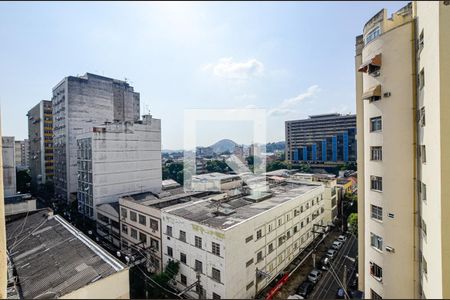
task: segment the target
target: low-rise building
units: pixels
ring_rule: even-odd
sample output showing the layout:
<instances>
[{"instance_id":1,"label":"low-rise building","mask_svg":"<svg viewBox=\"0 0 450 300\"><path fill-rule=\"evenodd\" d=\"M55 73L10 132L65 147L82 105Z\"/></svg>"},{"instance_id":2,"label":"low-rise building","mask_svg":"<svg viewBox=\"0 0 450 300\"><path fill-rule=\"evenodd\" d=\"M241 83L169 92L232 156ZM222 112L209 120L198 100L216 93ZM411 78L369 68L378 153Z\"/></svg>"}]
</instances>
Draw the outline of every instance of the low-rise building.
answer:
<instances>
[{"instance_id":1,"label":"low-rise building","mask_svg":"<svg viewBox=\"0 0 450 300\"><path fill-rule=\"evenodd\" d=\"M21 213L24 213L36 210L36 198L32 197L31 194L15 194L17 195L9 196L4 198L5 208L5 216L9 217L8 216Z\"/></svg>"},{"instance_id":2,"label":"low-rise building","mask_svg":"<svg viewBox=\"0 0 450 300\"><path fill-rule=\"evenodd\" d=\"M324 214L323 202L324 196L324 186L320 184L296 183L285 183L270 188L269 192L261 192L250 195L230 198L210 197L167 208L161 211L163 254L164 265L173 260L180 262L179 274L175 278L177 288L181 290L197 281L197 274L199 274L201 287L187 292L192 298L200 296L211 299L225 298L229 299L242 298L252 298L265 287L297 257L317 236L322 227Z\"/></svg>"},{"instance_id":3,"label":"low-rise building","mask_svg":"<svg viewBox=\"0 0 450 300\"><path fill-rule=\"evenodd\" d=\"M161 167L161 124L159 119L154 119L149 115L145 115L142 121L107 123L100 126L96 126L90 131L78 136L77 140L78 148L78 208L81 213L92 219L96 218L96 209L98 204L116 202L120 196L149 191L156 193L161 191L162 174Z\"/></svg>"},{"instance_id":4,"label":"low-rise building","mask_svg":"<svg viewBox=\"0 0 450 300\"><path fill-rule=\"evenodd\" d=\"M44 209L25 214L9 222L6 226L8 243L8 270L10 287L8 291L8 298L19 298L23 299L42 298L92 299L96 298L109 299L125 299L130 297L129 276L129 269L61 217L53 214L50 210Z\"/></svg>"},{"instance_id":5,"label":"low-rise building","mask_svg":"<svg viewBox=\"0 0 450 300\"><path fill-rule=\"evenodd\" d=\"M4 197L15 195L17 191L16 182L16 175L15 152L15 138L12 136L2 136L2 152L3 174L3 179Z\"/></svg>"},{"instance_id":6,"label":"low-rise building","mask_svg":"<svg viewBox=\"0 0 450 300\"><path fill-rule=\"evenodd\" d=\"M191 189L195 191L225 191L242 188L243 182L240 176L236 175L213 172L214 173L210 173L192 176L191 185Z\"/></svg>"},{"instance_id":7,"label":"low-rise building","mask_svg":"<svg viewBox=\"0 0 450 300\"><path fill-rule=\"evenodd\" d=\"M96 222L97 234L104 238L107 241L116 248L120 250L120 231L119 208L119 202L113 202L111 203L106 203L97 205L97 211Z\"/></svg>"}]
</instances>

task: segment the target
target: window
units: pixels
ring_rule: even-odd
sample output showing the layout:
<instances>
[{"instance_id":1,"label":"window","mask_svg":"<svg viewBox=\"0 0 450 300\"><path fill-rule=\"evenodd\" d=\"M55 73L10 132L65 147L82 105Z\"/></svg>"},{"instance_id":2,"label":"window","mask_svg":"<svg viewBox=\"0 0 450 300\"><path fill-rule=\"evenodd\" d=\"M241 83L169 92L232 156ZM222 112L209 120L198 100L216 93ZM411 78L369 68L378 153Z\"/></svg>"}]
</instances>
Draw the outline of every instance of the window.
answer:
<instances>
[{"instance_id":1,"label":"window","mask_svg":"<svg viewBox=\"0 0 450 300\"><path fill-rule=\"evenodd\" d=\"M220 270L213 268L212 269L212 277L215 281L220 282L221 282L220 279Z\"/></svg>"},{"instance_id":2,"label":"window","mask_svg":"<svg viewBox=\"0 0 450 300\"><path fill-rule=\"evenodd\" d=\"M186 286L187 284L187 277L185 275L181 274L180 276L180 280L182 284Z\"/></svg>"},{"instance_id":3,"label":"window","mask_svg":"<svg viewBox=\"0 0 450 300\"><path fill-rule=\"evenodd\" d=\"M278 219L278 226L281 226L282 224L282 219L280 219L282 218Z\"/></svg>"},{"instance_id":4,"label":"window","mask_svg":"<svg viewBox=\"0 0 450 300\"><path fill-rule=\"evenodd\" d=\"M380 267L376 264L372 262L370 262L370 273L373 277L379 281L382 281L382 268Z\"/></svg>"},{"instance_id":5,"label":"window","mask_svg":"<svg viewBox=\"0 0 450 300\"><path fill-rule=\"evenodd\" d=\"M293 233L294 231L294 234L298 232L298 227L296 226L298 225L294 226Z\"/></svg>"},{"instance_id":6,"label":"window","mask_svg":"<svg viewBox=\"0 0 450 300\"><path fill-rule=\"evenodd\" d=\"M290 219L290 214L287 214L286 217L286 221L289 221Z\"/></svg>"},{"instance_id":7,"label":"window","mask_svg":"<svg viewBox=\"0 0 450 300\"><path fill-rule=\"evenodd\" d=\"M253 241L253 235L249 236L245 239L246 244L247 243L251 241L252 239Z\"/></svg>"},{"instance_id":8,"label":"window","mask_svg":"<svg viewBox=\"0 0 450 300\"><path fill-rule=\"evenodd\" d=\"M421 222L421 227L423 235L426 236L427 234L427 227L425 222L422 217Z\"/></svg>"},{"instance_id":9,"label":"window","mask_svg":"<svg viewBox=\"0 0 450 300\"><path fill-rule=\"evenodd\" d=\"M133 228L131 228L131 237L135 239L137 239L137 230Z\"/></svg>"},{"instance_id":10,"label":"window","mask_svg":"<svg viewBox=\"0 0 450 300\"><path fill-rule=\"evenodd\" d=\"M137 216L136 212L130 211L130 220L136 222L137 220Z\"/></svg>"},{"instance_id":11,"label":"window","mask_svg":"<svg viewBox=\"0 0 450 300\"><path fill-rule=\"evenodd\" d=\"M424 72L424 70L423 67L419 74L418 79L418 83L419 89L422 89L424 87L425 83Z\"/></svg>"},{"instance_id":12,"label":"window","mask_svg":"<svg viewBox=\"0 0 450 300\"><path fill-rule=\"evenodd\" d=\"M368 33L365 38L365 44L367 44L376 38L381 34L381 30L379 26L377 26Z\"/></svg>"},{"instance_id":13,"label":"window","mask_svg":"<svg viewBox=\"0 0 450 300\"><path fill-rule=\"evenodd\" d=\"M155 239L151 238L150 241L150 247L156 250L157 251L159 251L159 241Z\"/></svg>"},{"instance_id":14,"label":"window","mask_svg":"<svg viewBox=\"0 0 450 300\"><path fill-rule=\"evenodd\" d=\"M128 249L128 242L126 240L123 240L121 241L122 249Z\"/></svg>"},{"instance_id":15,"label":"window","mask_svg":"<svg viewBox=\"0 0 450 300\"><path fill-rule=\"evenodd\" d=\"M376 300L381 300L382 298L381 296L371 289L370 292L371 290L371 299Z\"/></svg>"},{"instance_id":16,"label":"window","mask_svg":"<svg viewBox=\"0 0 450 300\"><path fill-rule=\"evenodd\" d=\"M371 205L371 218L382 221L383 217L383 211L382 207L377 206L375 205Z\"/></svg>"},{"instance_id":17,"label":"window","mask_svg":"<svg viewBox=\"0 0 450 300\"><path fill-rule=\"evenodd\" d=\"M257 254L257 262L259 262L263 260L263 252L261 251L260 250Z\"/></svg>"},{"instance_id":18,"label":"window","mask_svg":"<svg viewBox=\"0 0 450 300\"><path fill-rule=\"evenodd\" d=\"M200 248L202 248L202 239L201 237L195 236L195 247Z\"/></svg>"},{"instance_id":19,"label":"window","mask_svg":"<svg viewBox=\"0 0 450 300\"><path fill-rule=\"evenodd\" d=\"M301 225L301 230L304 226L304 224L302 220Z\"/></svg>"},{"instance_id":20,"label":"window","mask_svg":"<svg viewBox=\"0 0 450 300\"><path fill-rule=\"evenodd\" d=\"M423 127L424 127L426 123L425 112L425 107L421 107L418 114L419 114L418 117L418 121L420 126Z\"/></svg>"},{"instance_id":21,"label":"window","mask_svg":"<svg viewBox=\"0 0 450 300\"><path fill-rule=\"evenodd\" d=\"M122 224L122 231L123 233L128 234L128 226L124 224Z\"/></svg>"},{"instance_id":22,"label":"window","mask_svg":"<svg viewBox=\"0 0 450 300\"><path fill-rule=\"evenodd\" d=\"M221 299L221 296L213 292L212 294L212 298L213 300L217 300Z\"/></svg>"},{"instance_id":23,"label":"window","mask_svg":"<svg viewBox=\"0 0 450 300\"><path fill-rule=\"evenodd\" d=\"M421 199L425 201L427 200L426 189L426 183L425 185L422 181L420 184L419 182L420 189L420 193Z\"/></svg>"},{"instance_id":24,"label":"window","mask_svg":"<svg viewBox=\"0 0 450 300\"><path fill-rule=\"evenodd\" d=\"M279 236L278 242L278 246L281 246L283 244L284 240L284 238L286 237L282 236L280 238Z\"/></svg>"},{"instance_id":25,"label":"window","mask_svg":"<svg viewBox=\"0 0 450 300\"><path fill-rule=\"evenodd\" d=\"M146 217L143 215L139 214L139 223L143 225L146 225Z\"/></svg>"},{"instance_id":26,"label":"window","mask_svg":"<svg viewBox=\"0 0 450 300\"><path fill-rule=\"evenodd\" d=\"M195 271L198 272L203 273L203 271L202 262L198 260L195 260Z\"/></svg>"},{"instance_id":27,"label":"window","mask_svg":"<svg viewBox=\"0 0 450 300\"><path fill-rule=\"evenodd\" d=\"M382 129L382 119L380 115L379 117L375 117L370 119L370 131L372 132L377 131L381 131Z\"/></svg>"},{"instance_id":28,"label":"window","mask_svg":"<svg viewBox=\"0 0 450 300\"><path fill-rule=\"evenodd\" d=\"M173 257L173 249L171 247L167 246L167 255L171 257Z\"/></svg>"},{"instance_id":29,"label":"window","mask_svg":"<svg viewBox=\"0 0 450 300\"><path fill-rule=\"evenodd\" d=\"M268 232L271 232L272 230L272 225L269 224L268 227Z\"/></svg>"},{"instance_id":30,"label":"window","mask_svg":"<svg viewBox=\"0 0 450 300\"><path fill-rule=\"evenodd\" d=\"M423 28L419 36L418 45L418 52L420 53L424 46L424 31Z\"/></svg>"},{"instance_id":31,"label":"window","mask_svg":"<svg viewBox=\"0 0 450 300\"><path fill-rule=\"evenodd\" d=\"M273 252L274 249L273 244L272 242L270 245L269 243L268 250L269 253Z\"/></svg>"},{"instance_id":32,"label":"window","mask_svg":"<svg viewBox=\"0 0 450 300\"><path fill-rule=\"evenodd\" d=\"M383 241L383 239L379 236L375 234L371 233L370 235L371 239L371 246L377 249L382 251Z\"/></svg>"},{"instance_id":33,"label":"window","mask_svg":"<svg viewBox=\"0 0 450 300\"><path fill-rule=\"evenodd\" d=\"M246 267L248 267L253 264L254 261L253 258L251 259L248 261L247 260Z\"/></svg>"},{"instance_id":34,"label":"window","mask_svg":"<svg viewBox=\"0 0 450 300\"><path fill-rule=\"evenodd\" d=\"M158 230L158 221L154 220L155 219L150 219L150 228L154 230Z\"/></svg>"},{"instance_id":35,"label":"window","mask_svg":"<svg viewBox=\"0 0 450 300\"><path fill-rule=\"evenodd\" d=\"M261 238L262 236L262 229L259 229L256 234L257 238L257 240Z\"/></svg>"},{"instance_id":36,"label":"window","mask_svg":"<svg viewBox=\"0 0 450 300\"><path fill-rule=\"evenodd\" d=\"M185 264L187 263L187 259L186 254L182 253L180 253L180 261Z\"/></svg>"},{"instance_id":37,"label":"window","mask_svg":"<svg viewBox=\"0 0 450 300\"><path fill-rule=\"evenodd\" d=\"M218 256L220 256L220 245L218 243L212 242L212 253Z\"/></svg>"},{"instance_id":38,"label":"window","mask_svg":"<svg viewBox=\"0 0 450 300\"><path fill-rule=\"evenodd\" d=\"M127 209L123 208L121 208L121 214L122 218L127 218Z\"/></svg>"},{"instance_id":39,"label":"window","mask_svg":"<svg viewBox=\"0 0 450 300\"><path fill-rule=\"evenodd\" d=\"M373 146L375 147L371 147L371 160L380 161L382 160L382 147L380 146Z\"/></svg>"},{"instance_id":40,"label":"window","mask_svg":"<svg viewBox=\"0 0 450 300\"><path fill-rule=\"evenodd\" d=\"M172 227L167 225L166 229L166 233L168 236L172 236Z\"/></svg>"},{"instance_id":41,"label":"window","mask_svg":"<svg viewBox=\"0 0 450 300\"><path fill-rule=\"evenodd\" d=\"M421 161L422 163L426 163L426 146L424 145L420 145L420 155Z\"/></svg>"},{"instance_id":42,"label":"window","mask_svg":"<svg viewBox=\"0 0 450 300\"><path fill-rule=\"evenodd\" d=\"M254 284L254 281L252 281L246 286L246 290L248 290L252 288Z\"/></svg>"},{"instance_id":43,"label":"window","mask_svg":"<svg viewBox=\"0 0 450 300\"><path fill-rule=\"evenodd\" d=\"M420 257L421 261L420 260L421 266L421 270L426 276L427 274L427 262L422 253L421 253Z\"/></svg>"},{"instance_id":44,"label":"window","mask_svg":"<svg viewBox=\"0 0 450 300\"><path fill-rule=\"evenodd\" d=\"M371 176L371 189L377 191L382 191L382 177L376 176Z\"/></svg>"},{"instance_id":45,"label":"window","mask_svg":"<svg viewBox=\"0 0 450 300\"><path fill-rule=\"evenodd\" d=\"M181 230L180 229L179 239L184 242L186 242L186 232L185 232Z\"/></svg>"},{"instance_id":46,"label":"window","mask_svg":"<svg viewBox=\"0 0 450 300\"><path fill-rule=\"evenodd\" d=\"M139 240L143 242L144 242L144 245L147 241L147 235L145 233L141 232L139 232Z\"/></svg>"}]
</instances>

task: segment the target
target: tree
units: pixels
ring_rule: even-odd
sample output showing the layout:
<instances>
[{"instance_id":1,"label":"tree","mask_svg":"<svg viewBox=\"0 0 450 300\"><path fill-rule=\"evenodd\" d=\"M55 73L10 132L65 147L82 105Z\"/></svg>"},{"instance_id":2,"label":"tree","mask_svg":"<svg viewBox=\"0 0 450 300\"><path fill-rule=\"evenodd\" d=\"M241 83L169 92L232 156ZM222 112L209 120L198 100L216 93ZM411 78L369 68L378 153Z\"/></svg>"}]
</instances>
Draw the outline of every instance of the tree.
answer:
<instances>
[{"instance_id":1,"label":"tree","mask_svg":"<svg viewBox=\"0 0 450 300\"><path fill-rule=\"evenodd\" d=\"M207 171L209 172L213 172L226 173L231 171L231 170L225 162L221 160L210 160L212 161L207 161L206 166Z\"/></svg>"},{"instance_id":2,"label":"tree","mask_svg":"<svg viewBox=\"0 0 450 300\"><path fill-rule=\"evenodd\" d=\"M266 168L267 170L267 172L269 172L282 169L286 169L288 168L288 164L286 162L282 161L275 161L268 163Z\"/></svg>"},{"instance_id":3,"label":"tree","mask_svg":"<svg viewBox=\"0 0 450 300\"><path fill-rule=\"evenodd\" d=\"M347 219L347 223L349 224L349 231L353 233L355 235L357 235L358 229L358 217L357 213L351 213Z\"/></svg>"}]
</instances>

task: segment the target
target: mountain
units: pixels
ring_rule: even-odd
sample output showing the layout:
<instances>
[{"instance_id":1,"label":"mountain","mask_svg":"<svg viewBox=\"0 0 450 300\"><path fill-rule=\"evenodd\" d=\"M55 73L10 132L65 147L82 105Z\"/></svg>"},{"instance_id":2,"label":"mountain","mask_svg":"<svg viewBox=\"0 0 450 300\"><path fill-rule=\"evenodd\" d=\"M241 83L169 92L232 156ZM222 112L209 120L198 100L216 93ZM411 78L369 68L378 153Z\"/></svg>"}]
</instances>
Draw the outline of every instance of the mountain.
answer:
<instances>
[{"instance_id":1,"label":"mountain","mask_svg":"<svg viewBox=\"0 0 450 300\"><path fill-rule=\"evenodd\" d=\"M236 145L238 144L233 141L228 139L223 139L219 141L210 146L215 153L218 154L228 151L231 153L233 152Z\"/></svg>"}]
</instances>

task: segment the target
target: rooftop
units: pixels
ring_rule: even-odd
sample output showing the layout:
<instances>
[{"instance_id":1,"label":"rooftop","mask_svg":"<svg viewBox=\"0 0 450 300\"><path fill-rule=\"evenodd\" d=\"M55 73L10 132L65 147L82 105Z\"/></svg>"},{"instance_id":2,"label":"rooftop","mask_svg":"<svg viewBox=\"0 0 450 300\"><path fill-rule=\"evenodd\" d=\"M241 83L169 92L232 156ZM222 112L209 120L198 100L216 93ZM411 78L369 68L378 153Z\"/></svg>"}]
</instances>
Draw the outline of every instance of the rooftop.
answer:
<instances>
[{"instance_id":1,"label":"rooftop","mask_svg":"<svg viewBox=\"0 0 450 300\"><path fill-rule=\"evenodd\" d=\"M192 202L181 207L177 207L168 210L169 213L210 227L214 227L218 229L225 230L237 224L242 223L251 218L270 209L283 204L294 198L321 187L317 184L301 183L288 183L284 185L278 185L271 188L269 193L262 191L259 195L243 196L221 203L207 199Z\"/></svg>"},{"instance_id":2,"label":"rooftop","mask_svg":"<svg viewBox=\"0 0 450 300\"><path fill-rule=\"evenodd\" d=\"M9 252L9 256L16 271L19 297L25 299L42 297L47 298L57 298L70 293L98 280L120 271L126 267L61 217L53 214L48 208L32 212L7 224L7 248Z\"/></svg>"},{"instance_id":3,"label":"rooftop","mask_svg":"<svg viewBox=\"0 0 450 300\"><path fill-rule=\"evenodd\" d=\"M228 179L241 178L237 175L233 174L227 174L215 172L210 173L192 176L192 179L195 180L221 180Z\"/></svg>"}]
</instances>

